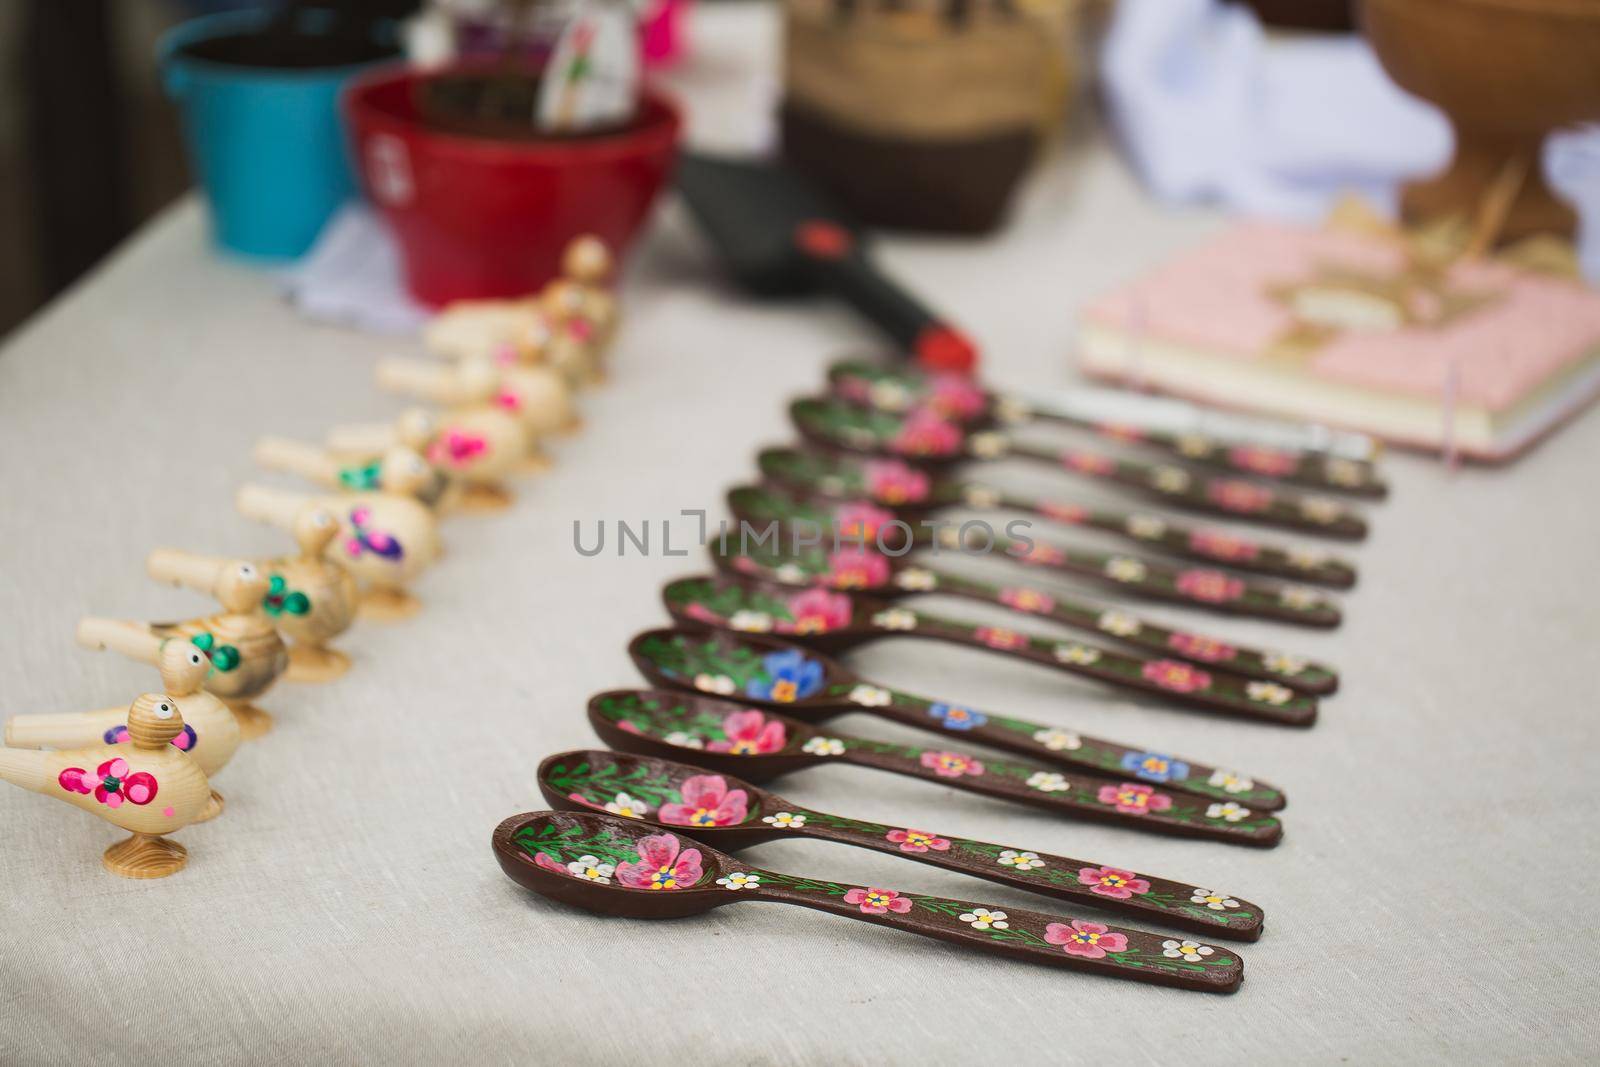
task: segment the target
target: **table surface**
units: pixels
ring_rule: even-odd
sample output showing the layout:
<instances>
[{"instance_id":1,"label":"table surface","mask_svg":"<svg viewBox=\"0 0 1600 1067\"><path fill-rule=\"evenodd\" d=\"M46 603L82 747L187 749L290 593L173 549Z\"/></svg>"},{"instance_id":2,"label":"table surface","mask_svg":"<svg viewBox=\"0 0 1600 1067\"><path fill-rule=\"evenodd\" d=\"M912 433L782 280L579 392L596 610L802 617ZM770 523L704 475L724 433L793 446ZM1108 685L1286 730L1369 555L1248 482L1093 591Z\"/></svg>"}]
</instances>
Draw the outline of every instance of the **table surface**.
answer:
<instances>
[{"instance_id":1,"label":"table surface","mask_svg":"<svg viewBox=\"0 0 1600 1067\"><path fill-rule=\"evenodd\" d=\"M356 627L343 642L356 667L328 686L279 685L263 703L278 715L276 731L241 750L217 782L229 801L223 818L182 832L192 862L179 876L153 883L120 881L99 868L112 828L36 795L0 790L0 1062L128 1061L651 1062L1280 1062L1593 1060L1596 839L1580 775L1596 768L1594 556L1600 525L1593 473L1600 418L1584 417L1511 468L1452 473L1417 457L1392 458L1393 498L1376 508L1343 628L1331 633L1186 619L1239 640L1283 646L1340 664L1346 681L1313 731L1282 730L1136 704L978 653L891 640L849 659L876 680L1243 768L1290 792L1283 846L1263 852L1062 822L925 784L828 766L780 783L799 804L1106 861L1236 892L1264 904L1270 920L1236 996L1203 996L971 956L948 946L795 909L740 907L670 924L593 917L549 904L508 882L490 856L489 832L505 816L542 807L532 772L545 753L595 745L582 713L592 691L637 682L623 649L633 632L664 622L658 586L701 560L578 555L574 522L666 520L698 507L719 515L724 488L751 476L754 449L786 439L784 401L818 385L826 360L862 339L858 324L833 308L755 307L725 290L677 204L669 204L630 268L612 383L584 398L586 427L504 515L448 520L448 554L419 586L426 613L406 625ZM371 387L374 359L416 347L301 322L266 275L208 254L201 206L188 200L164 215L0 350L0 613L10 620L0 659L6 713L105 707L156 685L150 669L72 644L80 614L157 618L205 613L209 601L147 580L142 558L157 545L250 556L285 551L285 538L232 512L254 437L269 431L313 440L333 422L389 416L401 406ZM1029 183L1010 229L990 241L898 239L883 243L886 263L982 339L997 384L1067 383L1078 303L1222 224L1210 214L1153 205L1099 140L1074 140ZM1030 895L865 852L796 839L749 850L757 865L1048 911ZM770 24L705 35L698 64L680 77L703 139L756 123L733 103ZM842 727L883 738L913 736L867 720Z\"/></svg>"}]
</instances>

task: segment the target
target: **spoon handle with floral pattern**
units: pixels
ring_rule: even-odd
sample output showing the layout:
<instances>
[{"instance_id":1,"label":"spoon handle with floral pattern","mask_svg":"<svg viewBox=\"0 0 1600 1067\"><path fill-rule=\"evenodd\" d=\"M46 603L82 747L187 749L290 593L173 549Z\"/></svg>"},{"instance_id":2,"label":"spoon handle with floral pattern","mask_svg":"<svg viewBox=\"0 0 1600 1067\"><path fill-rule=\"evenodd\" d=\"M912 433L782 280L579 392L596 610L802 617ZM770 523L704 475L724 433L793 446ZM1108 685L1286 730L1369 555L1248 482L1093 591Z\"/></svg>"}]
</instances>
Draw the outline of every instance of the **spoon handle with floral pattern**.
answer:
<instances>
[{"instance_id":1,"label":"spoon handle with floral pattern","mask_svg":"<svg viewBox=\"0 0 1600 1067\"><path fill-rule=\"evenodd\" d=\"M1282 527L1305 533L1345 539L1363 539L1367 533L1367 522L1357 511L1336 500L1275 489L1250 480L1203 475L1177 464L1153 464L1116 457L1103 452L1076 447L1058 452L1008 442L1002 446L974 434L968 449L985 448L1054 465L1076 474L1118 485L1159 499L1173 507L1214 514L1232 519Z\"/></svg>"},{"instance_id":2,"label":"spoon handle with floral pattern","mask_svg":"<svg viewBox=\"0 0 1600 1067\"><path fill-rule=\"evenodd\" d=\"M993 491L995 506L1028 511L1054 521L1096 529L1187 558L1222 564L1237 570L1303 582L1313 582L1345 589L1355 584L1357 573L1353 566L1318 549L1288 548L1219 530L1187 525L1153 514L1106 509L1032 495ZM963 486L969 496L973 489L989 489L968 483ZM1307 599L1315 597L1308 590L1302 592Z\"/></svg>"},{"instance_id":3,"label":"spoon handle with floral pattern","mask_svg":"<svg viewBox=\"0 0 1600 1067\"><path fill-rule=\"evenodd\" d=\"M835 694L851 702L849 709L921 730L965 737L976 743L1030 757L1054 765L1095 774L1130 777L1219 803L1234 802L1258 811L1277 811L1288 804L1284 793L1272 784L1196 761L1083 735L1058 727L947 702L932 701L920 696L859 682Z\"/></svg>"},{"instance_id":4,"label":"spoon handle with floral pattern","mask_svg":"<svg viewBox=\"0 0 1600 1067\"><path fill-rule=\"evenodd\" d=\"M904 858L1043 895L1141 916L1149 921L1235 940L1257 940L1265 917L1259 906L1228 894L1100 863L957 837L945 837L930 831L881 824L790 805L774 823L808 837L848 844Z\"/></svg>"},{"instance_id":5,"label":"spoon handle with floral pattern","mask_svg":"<svg viewBox=\"0 0 1600 1067\"><path fill-rule=\"evenodd\" d=\"M1215 568L1174 566L1147 556L1101 552L1042 542L1035 538L1015 539L996 534L993 549L1019 564L1057 571L1101 583L1133 595L1223 614L1269 619L1307 627L1330 628L1342 623L1342 610L1335 600L1307 588L1256 581Z\"/></svg>"},{"instance_id":6,"label":"spoon handle with floral pattern","mask_svg":"<svg viewBox=\"0 0 1600 1067\"><path fill-rule=\"evenodd\" d=\"M1107 638L1159 656L1172 656L1223 669L1244 677L1277 682L1301 692L1327 694L1337 689L1338 675L1329 668L1298 657L1259 651L1198 633L1173 630L1123 612L1054 595L1044 590L1025 586L1001 586L947 573L908 568L896 576L901 587L914 586L929 592L942 592L1004 607L1102 635ZM1206 572L1205 589L1215 585L1223 594L1242 582L1219 572ZM1192 595L1202 593L1202 582L1190 582Z\"/></svg>"},{"instance_id":7,"label":"spoon handle with floral pattern","mask_svg":"<svg viewBox=\"0 0 1600 1067\"><path fill-rule=\"evenodd\" d=\"M1028 634L1007 628L972 624L893 606L869 615L869 627L884 634L930 638L982 649L1118 687L1163 696L1192 706L1282 724L1308 727L1316 720L1318 700L1276 682L1245 679L1217 671L1206 670L1186 660L1146 657L1104 649L1080 642Z\"/></svg>"},{"instance_id":8,"label":"spoon handle with floral pattern","mask_svg":"<svg viewBox=\"0 0 1600 1067\"><path fill-rule=\"evenodd\" d=\"M1230 949L1087 920L1017 909L1006 912L969 902L867 886L853 886L753 868L731 872L725 880L738 883L740 897L787 903L867 922L993 954L1135 980L1207 992L1231 992L1237 989L1243 974L1243 960Z\"/></svg>"},{"instance_id":9,"label":"spoon handle with floral pattern","mask_svg":"<svg viewBox=\"0 0 1600 1067\"><path fill-rule=\"evenodd\" d=\"M1270 813L1253 811L1233 801L1207 804L1201 799L1167 792L1145 783L1073 773L1070 777L1036 764L982 758L958 752L900 745L854 737L813 738L805 751L820 761L832 758L863 766L944 784L952 788L1036 807L1066 815L1113 821L1154 832L1206 838L1227 843L1271 847L1282 837L1282 824Z\"/></svg>"},{"instance_id":10,"label":"spoon handle with floral pattern","mask_svg":"<svg viewBox=\"0 0 1600 1067\"><path fill-rule=\"evenodd\" d=\"M833 395L848 402L898 415L921 407L943 418L966 425L989 419L1014 427L1043 422L1092 432L1112 442L1151 447L1211 468L1276 479L1287 483L1372 497L1383 497L1388 491L1370 461L1345 458L1317 450L1283 448L1218 439L1198 432L1176 432L1109 420L1086 410L1076 414L1046 405L1035 405L1017 395L989 392L968 378L949 375L934 375L859 359L846 359L829 366L828 377Z\"/></svg>"}]
</instances>

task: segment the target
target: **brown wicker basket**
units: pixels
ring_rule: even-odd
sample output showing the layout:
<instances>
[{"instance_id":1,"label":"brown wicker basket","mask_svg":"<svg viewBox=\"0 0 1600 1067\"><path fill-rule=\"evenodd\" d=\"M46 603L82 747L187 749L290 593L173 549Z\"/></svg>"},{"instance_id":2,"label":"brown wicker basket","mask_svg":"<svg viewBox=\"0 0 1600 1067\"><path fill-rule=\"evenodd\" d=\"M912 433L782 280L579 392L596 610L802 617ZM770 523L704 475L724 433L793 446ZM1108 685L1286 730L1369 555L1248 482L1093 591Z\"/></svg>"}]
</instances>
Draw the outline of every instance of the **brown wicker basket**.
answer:
<instances>
[{"instance_id":1,"label":"brown wicker basket","mask_svg":"<svg viewBox=\"0 0 1600 1067\"><path fill-rule=\"evenodd\" d=\"M1061 119L1069 92L1068 35L1070 0L899 0L892 8L877 0L788 0L785 51L785 96L781 112L783 151L789 163L812 179L864 223L886 227L979 233L994 228L1045 135Z\"/></svg>"}]
</instances>

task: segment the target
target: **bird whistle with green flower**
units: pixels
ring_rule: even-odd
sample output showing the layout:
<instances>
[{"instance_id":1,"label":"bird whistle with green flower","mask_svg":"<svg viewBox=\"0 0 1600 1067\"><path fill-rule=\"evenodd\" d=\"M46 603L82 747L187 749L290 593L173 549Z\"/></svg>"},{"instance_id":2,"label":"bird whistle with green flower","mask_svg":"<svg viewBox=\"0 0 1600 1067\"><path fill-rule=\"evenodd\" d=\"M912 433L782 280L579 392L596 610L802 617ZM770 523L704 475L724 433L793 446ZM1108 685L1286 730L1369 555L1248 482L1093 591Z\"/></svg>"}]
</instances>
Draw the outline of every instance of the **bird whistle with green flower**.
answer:
<instances>
[{"instance_id":1,"label":"bird whistle with green flower","mask_svg":"<svg viewBox=\"0 0 1600 1067\"><path fill-rule=\"evenodd\" d=\"M944 941L971 951L1200 991L1232 992L1242 980L1243 964L1237 952L1191 940L1079 918L981 904L872 885L853 885L752 867L696 839L597 812L533 812L510 817L495 829L491 845L502 870L517 883L549 899L597 913L638 918L679 918L746 900L782 902ZM1183 951L1170 950L1175 940Z\"/></svg>"}]
</instances>

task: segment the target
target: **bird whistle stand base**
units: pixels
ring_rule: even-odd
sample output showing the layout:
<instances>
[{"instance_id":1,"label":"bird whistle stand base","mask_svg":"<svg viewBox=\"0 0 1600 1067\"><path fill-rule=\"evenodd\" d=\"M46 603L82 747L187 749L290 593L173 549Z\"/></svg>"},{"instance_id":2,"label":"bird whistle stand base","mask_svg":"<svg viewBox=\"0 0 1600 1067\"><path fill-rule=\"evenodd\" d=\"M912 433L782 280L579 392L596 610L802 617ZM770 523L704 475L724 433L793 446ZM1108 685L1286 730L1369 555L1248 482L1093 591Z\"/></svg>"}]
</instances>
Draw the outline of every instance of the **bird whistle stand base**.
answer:
<instances>
[{"instance_id":1,"label":"bird whistle stand base","mask_svg":"<svg viewBox=\"0 0 1600 1067\"><path fill-rule=\"evenodd\" d=\"M127 839L107 848L101 858L105 868L113 874L132 879L153 879L166 877L182 869L187 864L187 851L182 845L159 836L135 833Z\"/></svg>"},{"instance_id":2,"label":"bird whistle stand base","mask_svg":"<svg viewBox=\"0 0 1600 1067\"><path fill-rule=\"evenodd\" d=\"M348 655L338 650L321 646L297 644L289 648L289 665L284 678L292 682L319 683L335 680L345 674L349 669L351 660Z\"/></svg>"},{"instance_id":3,"label":"bird whistle stand base","mask_svg":"<svg viewBox=\"0 0 1600 1067\"><path fill-rule=\"evenodd\" d=\"M375 588L363 593L358 610L359 616L366 620L385 623L402 621L415 616L421 611L421 601L402 589Z\"/></svg>"},{"instance_id":4,"label":"bird whistle stand base","mask_svg":"<svg viewBox=\"0 0 1600 1067\"><path fill-rule=\"evenodd\" d=\"M244 740L256 740L273 730L274 717L268 712L247 701L240 701L225 699L224 701L233 713L239 725L241 736Z\"/></svg>"}]
</instances>

